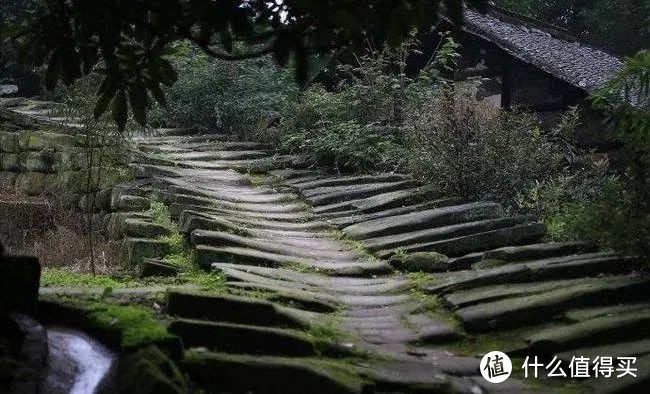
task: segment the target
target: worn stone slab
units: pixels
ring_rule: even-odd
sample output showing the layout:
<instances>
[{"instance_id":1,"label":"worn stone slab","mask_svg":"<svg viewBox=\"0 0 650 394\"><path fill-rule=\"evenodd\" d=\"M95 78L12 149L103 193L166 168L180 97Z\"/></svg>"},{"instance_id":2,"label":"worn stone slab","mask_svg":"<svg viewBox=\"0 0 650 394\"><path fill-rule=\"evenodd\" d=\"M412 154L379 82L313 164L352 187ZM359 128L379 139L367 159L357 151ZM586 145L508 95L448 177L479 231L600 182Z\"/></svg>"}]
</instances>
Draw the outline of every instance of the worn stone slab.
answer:
<instances>
[{"instance_id":1,"label":"worn stone slab","mask_svg":"<svg viewBox=\"0 0 650 394\"><path fill-rule=\"evenodd\" d=\"M170 246L168 242L160 240L143 238L125 238L125 244L128 256L128 260L130 264L137 265L145 258L161 258L167 255L171 252Z\"/></svg>"},{"instance_id":2,"label":"worn stone slab","mask_svg":"<svg viewBox=\"0 0 650 394\"><path fill-rule=\"evenodd\" d=\"M413 187L417 182L408 180L408 181L389 183L380 183L362 186L329 187L313 189L308 192L303 192L303 195L312 205L317 206L348 200L356 199L373 196L378 194Z\"/></svg>"},{"instance_id":3,"label":"worn stone slab","mask_svg":"<svg viewBox=\"0 0 650 394\"><path fill-rule=\"evenodd\" d=\"M181 338L186 347L205 347L227 353L246 354L269 355L299 357L316 356L318 353L311 338L297 331L266 327L227 323L185 319L180 319L172 322L169 327L170 331Z\"/></svg>"},{"instance_id":4,"label":"worn stone slab","mask_svg":"<svg viewBox=\"0 0 650 394\"><path fill-rule=\"evenodd\" d=\"M146 220L135 218L126 218L124 221L124 232L128 237L145 238L157 238L161 236L171 235L171 229L166 226Z\"/></svg>"},{"instance_id":5,"label":"worn stone slab","mask_svg":"<svg viewBox=\"0 0 650 394\"><path fill-rule=\"evenodd\" d=\"M506 245L515 245L538 241L546 235L546 226L542 223L526 223L509 227L462 236L454 238L431 242L402 246L403 252L435 251L451 257L456 257L479 251L487 250ZM377 251L377 256L384 258L393 254L395 249Z\"/></svg>"},{"instance_id":6,"label":"worn stone slab","mask_svg":"<svg viewBox=\"0 0 650 394\"><path fill-rule=\"evenodd\" d=\"M413 178L407 175L395 174L382 174L378 175L343 176L330 176L323 179L294 183L291 185L299 191L311 190L324 187L336 187L354 185L360 185L376 183L397 182L408 180L412 180Z\"/></svg>"},{"instance_id":7,"label":"worn stone slab","mask_svg":"<svg viewBox=\"0 0 650 394\"><path fill-rule=\"evenodd\" d=\"M604 307L583 308L574 310L567 311L564 315L565 318L573 322L579 322L599 317L635 311L641 311L650 310L650 303L624 303L626 304L604 306Z\"/></svg>"},{"instance_id":8,"label":"worn stone slab","mask_svg":"<svg viewBox=\"0 0 650 394\"><path fill-rule=\"evenodd\" d=\"M193 319L203 319L212 321L275 327L306 328L305 321L297 318L301 312L291 313L291 308L281 308L275 304L264 300L225 295L219 295L203 292L180 290L170 290L167 297L167 307L169 315Z\"/></svg>"},{"instance_id":9,"label":"worn stone slab","mask_svg":"<svg viewBox=\"0 0 650 394\"><path fill-rule=\"evenodd\" d=\"M529 349L534 352L542 354L550 354L574 348L606 344L643 338L647 336L650 325L650 310L641 312L633 312L610 316L604 316L558 328L544 330L531 336L526 339L529 344Z\"/></svg>"},{"instance_id":10,"label":"worn stone slab","mask_svg":"<svg viewBox=\"0 0 650 394\"><path fill-rule=\"evenodd\" d=\"M546 321L549 317L574 307L579 306L600 305L623 301L638 300L650 297L650 280L643 280L632 277L612 277L601 280L599 284L592 281L583 284L529 296L520 297L485 303L459 309L455 312L467 329L480 331L521 326Z\"/></svg>"},{"instance_id":11,"label":"worn stone slab","mask_svg":"<svg viewBox=\"0 0 650 394\"><path fill-rule=\"evenodd\" d=\"M565 363L569 363L573 357L586 357L593 361L596 357L603 356L616 358L619 357L638 357L648 355L650 355L650 337L638 340L621 342L599 346L592 346L570 350L565 352L554 354Z\"/></svg>"},{"instance_id":12,"label":"worn stone slab","mask_svg":"<svg viewBox=\"0 0 650 394\"><path fill-rule=\"evenodd\" d=\"M590 279L580 279L573 279L539 282L513 283L492 286L480 287L475 289L458 291L443 295L443 300L448 307L455 309L469 306L481 303L496 301L508 298L541 293L557 289L567 288L582 283L588 283ZM593 281L597 281L600 279L591 279Z\"/></svg>"},{"instance_id":13,"label":"worn stone slab","mask_svg":"<svg viewBox=\"0 0 650 394\"><path fill-rule=\"evenodd\" d=\"M516 246L509 246L485 252L484 259L493 259L507 261L516 261L540 259L573 254L594 252L598 250L598 246L594 243L582 242L550 242L530 245Z\"/></svg>"},{"instance_id":14,"label":"worn stone slab","mask_svg":"<svg viewBox=\"0 0 650 394\"><path fill-rule=\"evenodd\" d=\"M441 208L417 212L385 218L377 219L349 226L342 230L355 239L364 239L430 228L481 220L501 217L504 215L502 207L498 204L494 203L471 203L461 205Z\"/></svg>"},{"instance_id":15,"label":"worn stone slab","mask_svg":"<svg viewBox=\"0 0 650 394\"><path fill-rule=\"evenodd\" d=\"M475 288L481 286L508 283L520 283L544 280L581 278L587 276L596 276L603 273L624 273L632 271L639 264L633 259L624 258L609 252L587 254L552 258L520 263L515 263L488 269L473 271L466 271L449 274L432 284L424 286L425 291L433 293L446 293L459 290Z\"/></svg>"},{"instance_id":16,"label":"worn stone slab","mask_svg":"<svg viewBox=\"0 0 650 394\"><path fill-rule=\"evenodd\" d=\"M330 394L334 393L347 394L359 394L367 392L363 380L357 377L349 367L315 359L295 358L288 358L253 355L231 355L193 351L186 354L183 367L194 381L211 392L222 392L243 393Z\"/></svg>"},{"instance_id":17,"label":"worn stone slab","mask_svg":"<svg viewBox=\"0 0 650 394\"><path fill-rule=\"evenodd\" d=\"M363 245L370 251L376 251L397 248L401 246L432 242L447 239L509 227L532 221L533 217L527 215L525 216L520 216L485 220L432 228L428 229L408 232L399 234L367 239L363 241Z\"/></svg>"},{"instance_id":18,"label":"worn stone slab","mask_svg":"<svg viewBox=\"0 0 650 394\"><path fill-rule=\"evenodd\" d=\"M389 209L367 214L359 214L357 209L348 212L339 216L333 216L329 214L322 214L328 217L328 222L338 228L342 228L350 226L354 224L368 221L376 219L394 216L436 208L460 205L464 203L461 198L444 198L419 204ZM329 205L314 208L314 212L318 214L321 213L320 209L326 209Z\"/></svg>"},{"instance_id":19,"label":"worn stone slab","mask_svg":"<svg viewBox=\"0 0 650 394\"><path fill-rule=\"evenodd\" d=\"M280 286L269 284L263 284L236 282L228 282L227 286L232 289L237 290L245 290L260 291L265 294L265 299L285 305L303 310L321 313L334 313L341 307L340 300L333 296L325 293L313 292L302 289L288 289Z\"/></svg>"},{"instance_id":20,"label":"worn stone slab","mask_svg":"<svg viewBox=\"0 0 650 394\"><path fill-rule=\"evenodd\" d=\"M295 240L278 238L277 242L271 239L253 239L225 232L202 230L197 229L192 231L190 240L193 245L224 246L235 246L251 248L256 250L286 255L289 260L294 257L307 258L330 261L334 260L341 261L351 261L359 256L357 253L341 250L309 248L309 242L302 241L302 246L300 240Z\"/></svg>"}]
</instances>

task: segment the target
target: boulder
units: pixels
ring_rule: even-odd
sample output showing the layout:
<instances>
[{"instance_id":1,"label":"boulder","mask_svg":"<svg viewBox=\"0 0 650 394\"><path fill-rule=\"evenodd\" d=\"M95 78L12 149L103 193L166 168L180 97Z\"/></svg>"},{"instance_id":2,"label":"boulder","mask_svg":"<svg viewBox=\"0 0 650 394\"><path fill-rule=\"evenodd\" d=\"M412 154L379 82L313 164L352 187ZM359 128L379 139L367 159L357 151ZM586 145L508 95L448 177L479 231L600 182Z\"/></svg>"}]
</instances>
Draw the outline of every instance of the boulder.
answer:
<instances>
[{"instance_id":1,"label":"boulder","mask_svg":"<svg viewBox=\"0 0 650 394\"><path fill-rule=\"evenodd\" d=\"M139 238L157 238L161 236L171 235L171 230L166 226L146 220L135 218L128 218L124 220L124 231L127 236Z\"/></svg>"},{"instance_id":2,"label":"boulder","mask_svg":"<svg viewBox=\"0 0 650 394\"><path fill-rule=\"evenodd\" d=\"M62 146L78 146L77 142L73 135L46 132L26 131L20 133L18 136L18 142L21 150L26 150L39 151L46 148L56 148Z\"/></svg>"},{"instance_id":3,"label":"boulder","mask_svg":"<svg viewBox=\"0 0 650 394\"><path fill-rule=\"evenodd\" d=\"M179 272L179 268L173 265L157 259L144 258L138 266L138 272L140 277L159 276L163 276L168 277L177 275Z\"/></svg>"},{"instance_id":4,"label":"boulder","mask_svg":"<svg viewBox=\"0 0 650 394\"><path fill-rule=\"evenodd\" d=\"M144 197L135 196L129 195L121 195L117 203L117 210L124 211L143 211L149 209L150 205L150 200Z\"/></svg>"},{"instance_id":5,"label":"boulder","mask_svg":"<svg viewBox=\"0 0 650 394\"><path fill-rule=\"evenodd\" d=\"M49 173L53 172L54 152L50 149L45 149L39 152L24 152L19 155L21 169L23 169L29 172L36 172Z\"/></svg>"},{"instance_id":6,"label":"boulder","mask_svg":"<svg viewBox=\"0 0 650 394\"><path fill-rule=\"evenodd\" d=\"M395 255L390 258L389 263L395 269L408 272L446 272L448 269L448 264L449 258L442 254L434 252L416 252L403 256Z\"/></svg>"},{"instance_id":7,"label":"boulder","mask_svg":"<svg viewBox=\"0 0 650 394\"><path fill-rule=\"evenodd\" d=\"M10 132L4 131L0 131L0 152L17 153L19 152L18 134Z\"/></svg>"},{"instance_id":8,"label":"boulder","mask_svg":"<svg viewBox=\"0 0 650 394\"><path fill-rule=\"evenodd\" d=\"M18 154L10 153L0 153L0 169L7 171L16 171L20 170L20 162Z\"/></svg>"},{"instance_id":9,"label":"boulder","mask_svg":"<svg viewBox=\"0 0 650 394\"><path fill-rule=\"evenodd\" d=\"M140 238L126 238L125 241L126 248L128 255L128 261L133 265L139 264L144 258L161 258L167 255L171 252L170 243L160 240Z\"/></svg>"},{"instance_id":10,"label":"boulder","mask_svg":"<svg viewBox=\"0 0 650 394\"><path fill-rule=\"evenodd\" d=\"M43 173L37 173L20 173L17 177L15 183L15 187L19 190L23 192L28 195L39 195L43 193L47 190L48 180L48 175Z\"/></svg>"},{"instance_id":11,"label":"boulder","mask_svg":"<svg viewBox=\"0 0 650 394\"><path fill-rule=\"evenodd\" d=\"M190 392L187 387L186 383L182 374L172 360L171 360L157 347L152 345L139 350L122 358L119 363L116 373L116 379L118 388L118 392L126 394L186 394Z\"/></svg>"}]
</instances>

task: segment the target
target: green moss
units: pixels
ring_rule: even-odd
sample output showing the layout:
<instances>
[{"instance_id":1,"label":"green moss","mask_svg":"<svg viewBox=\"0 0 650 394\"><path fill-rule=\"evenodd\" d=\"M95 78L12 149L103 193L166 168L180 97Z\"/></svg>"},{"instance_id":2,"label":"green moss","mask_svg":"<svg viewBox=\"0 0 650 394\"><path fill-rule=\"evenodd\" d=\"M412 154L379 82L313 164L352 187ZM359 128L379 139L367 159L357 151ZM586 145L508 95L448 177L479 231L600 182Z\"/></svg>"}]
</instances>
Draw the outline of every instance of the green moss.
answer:
<instances>
[{"instance_id":1,"label":"green moss","mask_svg":"<svg viewBox=\"0 0 650 394\"><path fill-rule=\"evenodd\" d=\"M287 261L283 263L282 263L281 267L290 270L303 273L319 273L320 271L313 267L309 266L306 265L299 262L291 261Z\"/></svg>"},{"instance_id":2,"label":"green moss","mask_svg":"<svg viewBox=\"0 0 650 394\"><path fill-rule=\"evenodd\" d=\"M148 346L121 360L118 366L116 377L118 384L120 393L131 394L181 394L189 392L182 374L170 359L155 346Z\"/></svg>"},{"instance_id":3,"label":"green moss","mask_svg":"<svg viewBox=\"0 0 650 394\"><path fill-rule=\"evenodd\" d=\"M132 348L146 344L168 339L172 337L163 326L156 321L154 313L151 310L140 307L132 306L120 306L103 303L90 304L90 309L87 316L91 323L112 330L118 330L121 334L121 348Z\"/></svg>"},{"instance_id":4,"label":"green moss","mask_svg":"<svg viewBox=\"0 0 650 394\"><path fill-rule=\"evenodd\" d=\"M65 268L43 268L41 275L40 283L42 287L76 287L99 288L119 288L136 287L142 284L129 277L122 278L118 277L100 274L96 275L74 272Z\"/></svg>"},{"instance_id":5,"label":"green moss","mask_svg":"<svg viewBox=\"0 0 650 394\"><path fill-rule=\"evenodd\" d=\"M329 237L336 240L340 242L344 245L346 249L355 251L369 261L374 262L378 261L378 258L369 251L366 248L362 243L349 237L346 233L340 230L335 230L328 233Z\"/></svg>"},{"instance_id":6,"label":"green moss","mask_svg":"<svg viewBox=\"0 0 650 394\"><path fill-rule=\"evenodd\" d=\"M128 351L151 344L156 344L171 354L179 357L181 348L177 337L169 333L163 324L158 321L153 310L145 307L129 305L125 306L111 303L106 301L87 298L56 297L51 296L41 299L40 312L48 315L47 319L56 323L77 325L82 329L107 339L121 350Z\"/></svg>"},{"instance_id":7,"label":"green moss","mask_svg":"<svg viewBox=\"0 0 650 394\"><path fill-rule=\"evenodd\" d=\"M172 222L170 213L169 208L166 204L158 201L152 201L149 209L146 213L152 218L153 222L166 226L171 226Z\"/></svg>"}]
</instances>

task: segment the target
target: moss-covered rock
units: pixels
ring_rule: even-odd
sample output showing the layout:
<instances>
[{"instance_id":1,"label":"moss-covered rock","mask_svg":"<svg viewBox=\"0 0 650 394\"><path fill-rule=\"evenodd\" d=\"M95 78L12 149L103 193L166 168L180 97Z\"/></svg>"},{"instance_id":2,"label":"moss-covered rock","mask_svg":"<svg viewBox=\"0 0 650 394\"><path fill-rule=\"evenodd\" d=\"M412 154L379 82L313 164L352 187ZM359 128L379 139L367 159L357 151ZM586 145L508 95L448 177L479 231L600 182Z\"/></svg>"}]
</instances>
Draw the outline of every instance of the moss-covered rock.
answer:
<instances>
[{"instance_id":1,"label":"moss-covered rock","mask_svg":"<svg viewBox=\"0 0 650 394\"><path fill-rule=\"evenodd\" d=\"M18 153L19 151L18 134L16 133L4 131L0 131L0 152Z\"/></svg>"},{"instance_id":2,"label":"moss-covered rock","mask_svg":"<svg viewBox=\"0 0 650 394\"><path fill-rule=\"evenodd\" d=\"M140 238L157 238L163 236L167 236L171 234L171 230L166 226L146 220L135 218L127 218L124 222L124 230L126 235L128 236Z\"/></svg>"},{"instance_id":3,"label":"moss-covered rock","mask_svg":"<svg viewBox=\"0 0 650 394\"><path fill-rule=\"evenodd\" d=\"M179 359L182 355L182 345L179 338L169 333L163 324L157 320L152 310L137 306L122 306L92 299L76 299L42 295L38 306L39 320L52 324L59 324L79 328L94 336L123 353L130 353L152 344L157 346L173 359Z\"/></svg>"},{"instance_id":4,"label":"moss-covered rock","mask_svg":"<svg viewBox=\"0 0 650 394\"><path fill-rule=\"evenodd\" d=\"M434 252L417 252L404 255L395 255L390 258L389 263L396 269L408 272L446 272L448 269L448 257L442 254Z\"/></svg>"},{"instance_id":5,"label":"moss-covered rock","mask_svg":"<svg viewBox=\"0 0 650 394\"><path fill-rule=\"evenodd\" d=\"M20 150L26 150L39 151L46 148L55 148L63 146L79 146L79 144L72 135L55 133L40 131L23 131L18 136L18 141Z\"/></svg>"},{"instance_id":6,"label":"moss-covered rock","mask_svg":"<svg viewBox=\"0 0 650 394\"><path fill-rule=\"evenodd\" d=\"M128 255L128 260L131 264L136 265L140 263L145 258L161 258L171 253L171 247L169 242L162 240L139 238L126 238L125 241L126 248Z\"/></svg>"},{"instance_id":7,"label":"moss-covered rock","mask_svg":"<svg viewBox=\"0 0 650 394\"><path fill-rule=\"evenodd\" d=\"M253 392L258 394L269 393L302 394L363 393L367 383L356 374L350 366L343 363L307 358L292 358L261 356L248 356L192 351L187 353L183 364L184 368L193 380L208 392L229 392L242 393Z\"/></svg>"},{"instance_id":8,"label":"moss-covered rock","mask_svg":"<svg viewBox=\"0 0 650 394\"><path fill-rule=\"evenodd\" d=\"M120 359L116 373L117 387L119 392L123 394L184 394L189 392L183 376L177 367L160 349L155 346L148 346L134 353Z\"/></svg>"},{"instance_id":9,"label":"moss-covered rock","mask_svg":"<svg viewBox=\"0 0 650 394\"><path fill-rule=\"evenodd\" d=\"M20 170L20 166L19 155L14 153L0 153L0 169L7 171L16 171Z\"/></svg>"}]
</instances>

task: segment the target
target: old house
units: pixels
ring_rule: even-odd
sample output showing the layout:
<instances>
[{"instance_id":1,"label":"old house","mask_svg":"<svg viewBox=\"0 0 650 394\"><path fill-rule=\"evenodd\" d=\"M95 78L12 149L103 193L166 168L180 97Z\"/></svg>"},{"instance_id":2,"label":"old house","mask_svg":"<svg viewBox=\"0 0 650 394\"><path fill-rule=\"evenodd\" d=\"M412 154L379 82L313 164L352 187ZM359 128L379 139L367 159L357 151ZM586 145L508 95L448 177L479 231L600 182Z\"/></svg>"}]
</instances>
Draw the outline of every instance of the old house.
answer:
<instances>
[{"instance_id":1,"label":"old house","mask_svg":"<svg viewBox=\"0 0 650 394\"><path fill-rule=\"evenodd\" d=\"M602 119L589 108L588 95L597 90L621 68L622 60L600 49L581 43L566 31L557 27L491 6L486 15L466 8L464 25L455 34L456 40L462 45L460 49L462 59L455 77L460 80L479 76L481 80L478 97L505 108L519 106L537 112L545 123L550 124L557 120L559 115L570 106L579 106L582 111L582 125L577 132L579 142L583 145L603 148L610 143L603 133ZM437 43L438 35L434 32L423 41L424 51L421 59L429 59ZM452 30L453 26L443 22L436 31ZM417 67L423 62L415 60L410 67Z\"/></svg>"}]
</instances>

